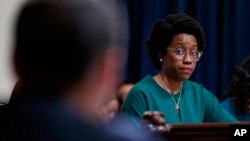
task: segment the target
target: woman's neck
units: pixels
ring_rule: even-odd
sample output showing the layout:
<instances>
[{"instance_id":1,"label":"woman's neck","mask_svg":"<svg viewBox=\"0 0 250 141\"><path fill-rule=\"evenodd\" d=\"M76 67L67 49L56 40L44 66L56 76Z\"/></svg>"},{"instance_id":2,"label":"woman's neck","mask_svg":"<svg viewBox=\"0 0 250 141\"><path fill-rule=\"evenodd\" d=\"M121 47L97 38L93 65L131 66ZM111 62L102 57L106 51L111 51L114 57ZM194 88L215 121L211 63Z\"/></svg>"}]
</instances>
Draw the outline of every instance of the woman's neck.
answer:
<instances>
[{"instance_id":1,"label":"woman's neck","mask_svg":"<svg viewBox=\"0 0 250 141\"><path fill-rule=\"evenodd\" d=\"M175 94L179 92L182 86L182 81L179 81L173 80L169 78L163 73L161 72L160 74L156 75L156 79L158 80L158 84L165 89L167 89L165 90L172 94Z\"/></svg>"}]
</instances>

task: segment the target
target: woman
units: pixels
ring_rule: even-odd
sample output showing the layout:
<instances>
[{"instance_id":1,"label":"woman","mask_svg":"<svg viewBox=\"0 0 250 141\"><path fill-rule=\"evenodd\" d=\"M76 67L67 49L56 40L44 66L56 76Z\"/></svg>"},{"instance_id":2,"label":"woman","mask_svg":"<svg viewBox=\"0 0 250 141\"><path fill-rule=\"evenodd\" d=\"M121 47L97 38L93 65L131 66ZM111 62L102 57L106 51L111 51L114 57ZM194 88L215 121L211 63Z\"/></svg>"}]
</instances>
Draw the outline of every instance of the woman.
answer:
<instances>
[{"instance_id":1,"label":"woman","mask_svg":"<svg viewBox=\"0 0 250 141\"><path fill-rule=\"evenodd\" d=\"M152 77L148 75L131 89L121 109L121 111L132 116L135 123L138 125L138 121L142 118L143 112L151 110L156 110L162 112L167 123L190 123L213 122L235 122L237 120L223 110L215 96L200 84L194 82L188 81L195 68L197 62L200 58L202 54L202 48L204 47L205 43L204 35L202 27L193 19L189 16L185 14L172 14L156 22L153 27L148 40L146 43L149 55L155 68L160 69L160 73Z\"/></svg>"},{"instance_id":2,"label":"woman","mask_svg":"<svg viewBox=\"0 0 250 141\"><path fill-rule=\"evenodd\" d=\"M240 121L250 121L250 56L243 60L243 61L240 66L236 66L234 69L233 73L233 77L227 93L225 97L225 100L223 100L222 105L224 108L236 118Z\"/></svg>"}]
</instances>

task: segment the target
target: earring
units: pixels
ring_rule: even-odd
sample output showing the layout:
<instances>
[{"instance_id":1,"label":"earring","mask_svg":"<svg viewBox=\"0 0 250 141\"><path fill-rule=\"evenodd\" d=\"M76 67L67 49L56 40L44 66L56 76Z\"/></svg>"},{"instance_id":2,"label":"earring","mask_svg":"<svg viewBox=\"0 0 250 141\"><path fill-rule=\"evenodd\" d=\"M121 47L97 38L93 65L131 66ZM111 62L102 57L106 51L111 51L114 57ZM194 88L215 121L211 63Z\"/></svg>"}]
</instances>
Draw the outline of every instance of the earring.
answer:
<instances>
[{"instance_id":1,"label":"earring","mask_svg":"<svg viewBox=\"0 0 250 141\"><path fill-rule=\"evenodd\" d=\"M159 61L162 62L163 60L161 57Z\"/></svg>"}]
</instances>

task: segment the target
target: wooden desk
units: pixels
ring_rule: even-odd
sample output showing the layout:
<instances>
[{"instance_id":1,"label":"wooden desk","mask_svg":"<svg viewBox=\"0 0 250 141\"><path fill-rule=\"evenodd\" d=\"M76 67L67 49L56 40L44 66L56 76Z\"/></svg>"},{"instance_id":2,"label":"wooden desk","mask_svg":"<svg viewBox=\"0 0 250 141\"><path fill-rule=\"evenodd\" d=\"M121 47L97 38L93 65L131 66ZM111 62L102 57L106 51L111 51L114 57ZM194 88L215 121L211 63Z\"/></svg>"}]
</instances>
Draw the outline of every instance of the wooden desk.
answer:
<instances>
[{"instance_id":1,"label":"wooden desk","mask_svg":"<svg viewBox=\"0 0 250 141\"><path fill-rule=\"evenodd\" d=\"M250 127L250 122L242 122L238 123L212 123L192 124L166 124L167 130L160 132L159 132L163 137L165 139L169 141L228 141L230 140L230 136L232 136L232 129L231 131L229 130L233 128L231 127L239 126L243 125L244 126ZM249 133L250 135L250 131L248 131Z\"/></svg>"}]
</instances>

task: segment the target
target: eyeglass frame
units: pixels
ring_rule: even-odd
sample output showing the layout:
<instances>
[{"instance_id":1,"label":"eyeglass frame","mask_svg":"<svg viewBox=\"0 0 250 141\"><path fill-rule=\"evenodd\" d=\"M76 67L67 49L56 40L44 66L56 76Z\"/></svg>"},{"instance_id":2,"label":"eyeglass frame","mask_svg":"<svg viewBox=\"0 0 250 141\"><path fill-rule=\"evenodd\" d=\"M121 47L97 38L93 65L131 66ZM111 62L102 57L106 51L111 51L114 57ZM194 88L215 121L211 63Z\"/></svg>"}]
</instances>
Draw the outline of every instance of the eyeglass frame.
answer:
<instances>
[{"instance_id":1,"label":"eyeglass frame","mask_svg":"<svg viewBox=\"0 0 250 141\"><path fill-rule=\"evenodd\" d=\"M202 51L196 51L194 52L198 53L197 59L195 59L192 57L192 53L193 49L191 52L190 50L188 54L187 51L188 50L179 47L179 48L176 48L168 47L165 49L173 51L175 54L175 58L178 60L183 60L186 55L190 55L188 56L190 57L192 61L196 62L199 61L199 60L201 57L203 53ZM177 51L180 51L180 49L185 52L182 53L184 54L180 54L178 55ZM178 58L178 56L183 56L180 58Z\"/></svg>"}]
</instances>

